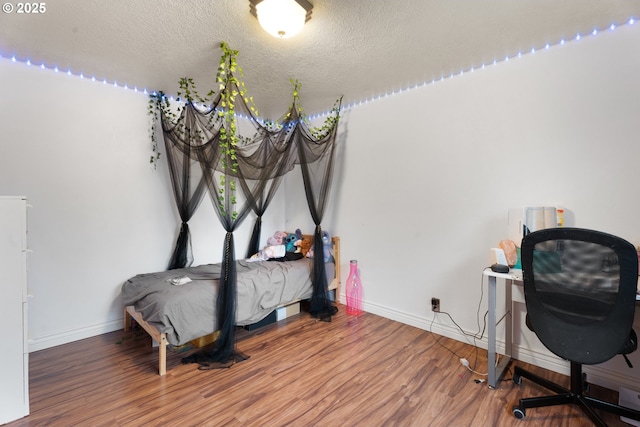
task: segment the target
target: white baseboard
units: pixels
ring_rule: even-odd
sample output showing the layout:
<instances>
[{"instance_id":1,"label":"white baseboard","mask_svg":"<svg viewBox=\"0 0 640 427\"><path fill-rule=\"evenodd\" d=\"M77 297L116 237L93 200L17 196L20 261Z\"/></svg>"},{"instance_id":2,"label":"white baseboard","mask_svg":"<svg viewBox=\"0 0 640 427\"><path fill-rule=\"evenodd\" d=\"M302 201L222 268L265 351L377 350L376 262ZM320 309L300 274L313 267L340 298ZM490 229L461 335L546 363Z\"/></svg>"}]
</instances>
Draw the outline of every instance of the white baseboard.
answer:
<instances>
[{"instance_id":1,"label":"white baseboard","mask_svg":"<svg viewBox=\"0 0 640 427\"><path fill-rule=\"evenodd\" d=\"M584 370L587 374L587 378L590 383L596 384L612 390L619 390L620 387L624 387L633 390L640 390L640 387L638 379L622 372L616 371L609 369L605 369L597 365L590 366L585 366ZM629 368L629 373L634 371ZM626 365L623 369L627 369Z\"/></svg>"},{"instance_id":2,"label":"white baseboard","mask_svg":"<svg viewBox=\"0 0 640 427\"><path fill-rule=\"evenodd\" d=\"M106 322L101 324L50 335L48 336L35 339L29 339L28 345L29 353L84 339L110 332L123 329L123 319Z\"/></svg>"}]
</instances>

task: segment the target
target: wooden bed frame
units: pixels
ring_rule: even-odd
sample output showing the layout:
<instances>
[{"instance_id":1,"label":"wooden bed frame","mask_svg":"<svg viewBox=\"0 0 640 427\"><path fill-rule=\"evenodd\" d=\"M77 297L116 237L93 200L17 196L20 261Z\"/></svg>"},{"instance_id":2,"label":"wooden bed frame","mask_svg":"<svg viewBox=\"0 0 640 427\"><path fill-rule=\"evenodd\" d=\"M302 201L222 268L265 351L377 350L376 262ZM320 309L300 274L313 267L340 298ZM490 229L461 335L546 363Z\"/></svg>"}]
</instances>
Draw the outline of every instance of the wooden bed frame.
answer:
<instances>
[{"instance_id":1,"label":"wooden bed frame","mask_svg":"<svg viewBox=\"0 0 640 427\"><path fill-rule=\"evenodd\" d=\"M168 342L165 333L160 333L156 327L150 324L143 319L142 314L136 311L133 305L125 306L124 313L124 332L129 331L131 326L131 320L134 319L151 337L154 341L158 343L159 357L159 375L163 377L166 373L166 349ZM332 239L332 246L335 263L335 276L328 284L328 290L333 290L335 303L339 301L340 291L340 238L335 235ZM195 345L202 346L214 342L218 334L218 330L211 334L192 341ZM276 308L287 307L300 303L300 300L295 300L279 306ZM313 236L307 235L303 235L304 238L313 238Z\"/></svg>"}]
</instances>

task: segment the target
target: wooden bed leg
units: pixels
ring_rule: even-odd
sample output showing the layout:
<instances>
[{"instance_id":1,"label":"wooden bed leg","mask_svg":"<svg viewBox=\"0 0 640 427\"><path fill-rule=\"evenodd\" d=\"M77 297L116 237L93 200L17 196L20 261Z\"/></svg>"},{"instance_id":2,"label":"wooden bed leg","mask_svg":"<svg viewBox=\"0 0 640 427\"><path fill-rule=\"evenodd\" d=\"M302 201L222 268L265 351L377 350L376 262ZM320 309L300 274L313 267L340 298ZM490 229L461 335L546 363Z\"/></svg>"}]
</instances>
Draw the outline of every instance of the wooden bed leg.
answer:
<instances>
[{"instance_id":1,"label":"wooden bed leg","mask_svg":"<svg viewBox=\"0 0 640 427\"><path fill-rule=\"evenodd\" d=\"M131 317L125 306L124 313L124 331L127 332L130 330L131 322Z\"/></svg>"},{"instance_id":2,"label":"wooden bed leg","mask_svg":"<svg viewBox=\"0 0 640 427\"><path fill-rule=\"evenodd\" d=\"M163 377L166 373L166 348L167 344L166 335L162 333L161 338L161 339L159 343L159 375Z\"/></svg>"},{"instance_id":3,"label":"wooden bed leg","mask_svg":"<svg viewBox=\"0 0 640 427\"><path fill-rule=\"evenodd\" d=\"M154 340L158 343L159 355L159 375L164 376L166 373L166 349L168 342L165 333L160 333L156 328L145 321L140 313L135 310L134 306L125 306L125 331L129 330L129 324L131 323L131 319L135 319L138 325L142 327L150 336Z\"/></svg>"}]
</instances>

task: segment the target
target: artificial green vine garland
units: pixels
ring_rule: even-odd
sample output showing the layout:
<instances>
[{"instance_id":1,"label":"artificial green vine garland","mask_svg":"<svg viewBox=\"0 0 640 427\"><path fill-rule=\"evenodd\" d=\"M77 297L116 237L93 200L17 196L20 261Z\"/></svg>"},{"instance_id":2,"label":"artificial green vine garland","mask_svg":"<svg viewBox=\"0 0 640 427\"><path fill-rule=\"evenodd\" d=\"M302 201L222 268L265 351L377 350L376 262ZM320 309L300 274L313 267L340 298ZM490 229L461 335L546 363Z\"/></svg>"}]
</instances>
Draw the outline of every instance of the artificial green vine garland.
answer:
<instances>
[{"instance_id":1,"label":"artificial green vine garland","mask_svg":"<svg viewBox=\"0 0 640 427\"><path fill-rule=\"evenodd\" d=\"M216 75L216 82L221 95L220 108L209 120L220 120L224 122L220 129L220 148L225 151L222 160L223 170L228 170L235 176L238 167L236 151L237 145L243 138L237 134L237 119L235 111L236 98L240 95L254 115L260 116L252 97L248 96L244 82L237 78L236 74L243 75L242 69L237 63L238 50L231 50L225 42L221 42L220 46L222 53ZM156 136L156 125L158 121L160 112L172 121L176 122L183 107L178 107L177 112L172 111L168 97L162 92L155 92L149 95L148 113L152 121L150 127L152 153L150 157L150 163L156 168L161 154L158 148L158 142ZM319 139L324 137L336 126L339 116L340 105L338 100L331 110L329 115L320 128L311 126L299 103L299 91L302 85L298 80L290 79L293 88L292 105L296 106L298 115L309 128L313 137ZM206 106L217 93L212 89L205 97L199 96L195 83L192 78L182 77L179 82L180 90L177 94L178 100L184 99L187 104L197 102ZM218 201L220 210L224 215L225 188L228 188L231 205L236 206L236 183L234 178L227 182L225 173L220 175ZM282 124L269 121L264 121L265 126L272 130L278 130L282 128ZM176 129L183 137L187 130L184 123L179 123ZM203 141L205 135L189 135L192 140ZM291 107L285 118L289 120L291 113ZM237 215L235 211L231 213L234 220Z\"/></svg>"}]
</instances>

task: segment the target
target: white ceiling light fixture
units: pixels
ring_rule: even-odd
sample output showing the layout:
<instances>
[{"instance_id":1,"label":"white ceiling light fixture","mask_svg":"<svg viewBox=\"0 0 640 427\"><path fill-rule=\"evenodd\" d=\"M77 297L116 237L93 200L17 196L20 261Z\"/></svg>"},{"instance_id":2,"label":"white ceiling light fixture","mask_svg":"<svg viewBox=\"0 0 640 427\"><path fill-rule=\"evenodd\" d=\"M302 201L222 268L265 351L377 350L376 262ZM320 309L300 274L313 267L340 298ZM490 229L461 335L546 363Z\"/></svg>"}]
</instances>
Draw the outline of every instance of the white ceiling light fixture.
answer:
<instances>
[{"instance_id":1,"label":"white ceiling light fixture","mask_svg":"<svg viewBox=\"0 0 640 427\"><path fill-rule=\"evenodd\" d=\"M256 16L260 24L265 31L277 38L289 38L299 33L303 28L305 23L311 19L312 5L306 0L249 0L251 13Z\"/></svg>"}]
</instances>

